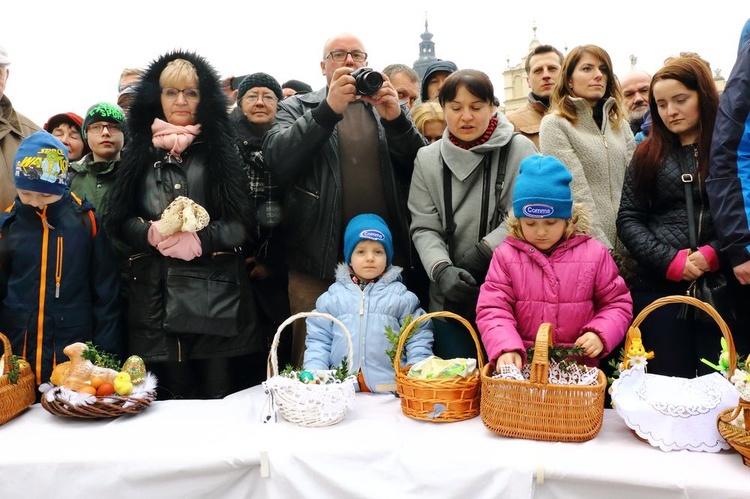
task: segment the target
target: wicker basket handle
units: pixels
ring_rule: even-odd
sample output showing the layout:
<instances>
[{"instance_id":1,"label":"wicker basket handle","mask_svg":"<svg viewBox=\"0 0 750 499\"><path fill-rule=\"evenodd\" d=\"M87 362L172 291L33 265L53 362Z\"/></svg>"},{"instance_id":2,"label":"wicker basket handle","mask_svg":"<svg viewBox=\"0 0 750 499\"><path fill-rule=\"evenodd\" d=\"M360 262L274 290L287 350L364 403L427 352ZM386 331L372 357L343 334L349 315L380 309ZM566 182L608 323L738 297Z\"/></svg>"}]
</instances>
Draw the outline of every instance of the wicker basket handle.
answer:
<instances>
[{"instance_id":1,"label":"wicker basket handle","mask_svg":"<svg viewBox=\"0 0 750 499\"><path fill-rule=\"evenodd\" d=\"M641 338L641 332L638 326L642 323L649 314L656 309L668 304L681 303L694 306L706 312L718 325L727 344L730 366L729 374L732 375L736 368L736 352L732 334L727 324L720 315L710 304L690 296L676 295L672 295L657 299L643 309L633 321L627 332L626 339L626 345L629 345L632 338Z\"/></svg>"},{"instance_id":2,"label":"wicker basket handle","mask_svg":"<svg viewBox=\"0 0 750 499\"><path fill-rule=\"evenodd\" d=\"M329 314L321 312L302 312L291 316L284 321L276 330L270 349L268 361L267 377L275 376L279 374L277 352L281 334L286 327L298 319L310 317L318 317L330 320L342 330L347 341L348 353L347 357L349 372L351 374L353 359L353 348L350 333L344 324L338 319Z\"/></svg>"},{"instance_id":3,"label":"wicker basket handle","mask_svg":"<svg viewBox=\"0 0 750 499\"><path fill-rule=\"evenodd\" d=\"M476 332L470 323L462 317L454 313L445 311L439 311L425 314L418 317L411 322L400 336L395 354L394 363L394 369L397 374L400 370L400 360L406 339L411 332L418 324L437 317L451 318L459 321L469 332L474 342L477 352L477 365L480 373L483 367L484 361L480 344Z\"/></svg>"},{"instance_id":4,"label":"wicker basket handle","mask_svg":"<svg viewBox=\"0 0 750 499\"><path fill-rule=\"evenodd\" d=\"M2 340L4 349L3 350L3 372L0 372L0 375L4 375L9 373L11 368L11 356L12 358L11 346L8 338L4 334L0 333L0 339Z\"/></svg>"},{"instance_id":5,"label":"wicker basket handle","mask_svg":"<svg viewBox=\"0 0 750 499\"><path fill-rule=\"evenodd\" d=\"M539 328L535 339L534 354L530 367L530 377L529 379L531 383L538 383L547 384L549 375L549 346L551 343L552 332L551 331L551 324L547 323L542 323Z\"/></svg>"}]
</instances>

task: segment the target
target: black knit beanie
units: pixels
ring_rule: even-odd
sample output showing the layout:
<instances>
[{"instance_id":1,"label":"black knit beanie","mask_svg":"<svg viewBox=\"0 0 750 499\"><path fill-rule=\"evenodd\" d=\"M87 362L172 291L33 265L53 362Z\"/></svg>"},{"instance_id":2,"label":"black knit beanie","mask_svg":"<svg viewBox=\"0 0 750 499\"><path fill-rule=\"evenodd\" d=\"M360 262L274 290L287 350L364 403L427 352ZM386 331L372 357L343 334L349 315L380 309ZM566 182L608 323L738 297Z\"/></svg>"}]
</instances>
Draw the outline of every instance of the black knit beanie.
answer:
<instances>
[{"instance_id":1,"label":"black knit beanie","mask_svg":"<svg viewBox=\"0 0 750 499\"><path fill-rule=\"evenodd\" d=\"M126 118L122 109L118 105L105 102L100 102L93 105L85 113L82 129L83 138L86 139L86 133L89 125L96 122L106 122L115 123L121 126L121 127L125 125Z\"/></svg>"},{"instance_id":2,"label":"black knit beanie","mask_svg":"<svg viewBox=\"0 0 750 499\"><path fill-rule=\"evenodd\" d=\"M239 86L237 94L237 102L238 105L244 95L249 89L257 87L265 87L271 90L276 95L279 100L283 100L283 95L281 87L277 80L270 75L262 72L258 72L247 76L242 81Z\"/></svg>"}]
</instances>

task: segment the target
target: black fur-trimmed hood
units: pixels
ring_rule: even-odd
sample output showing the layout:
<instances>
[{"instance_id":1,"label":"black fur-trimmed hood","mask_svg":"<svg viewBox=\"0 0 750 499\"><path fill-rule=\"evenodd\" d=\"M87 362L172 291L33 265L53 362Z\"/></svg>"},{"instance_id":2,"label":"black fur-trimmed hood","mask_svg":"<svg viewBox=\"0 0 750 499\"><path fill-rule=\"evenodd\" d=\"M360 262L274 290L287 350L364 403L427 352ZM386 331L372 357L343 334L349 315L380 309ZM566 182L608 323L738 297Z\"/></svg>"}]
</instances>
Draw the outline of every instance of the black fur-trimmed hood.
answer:
<instances>
[{"instance_id":1,"label":"black fur-trimmed hood","mask_svg":"<svg viewBox=\"0 0 750 499\"><path fill-rule=\"evenodd\" d=\"M209 171L212 213L219 213L221 218L227 213L241 214L242 220L249 229L252 225L251 212L248 195L245 188L247 180L241 166L242 162L235 141L235 133L227 112L228 101L222 90L219 75L206 59L193 52L175 50L159 57L149 65L139 84L131 107L127 125L128 137L128 146L117 172L114 184L110 192L111 197L106 222L114 230L134 212L134 204L138 195L136 189L139 181L148 169L152 168L158 152L152 144L151 126L155 118L165 120L160 98L161 94L159 78L168 63L176 59L188 60L197 70L200 99L196 112L196 124L201 124L201 131L190 148L200 147L205 149Z\"/></svg>"}]
</instances>

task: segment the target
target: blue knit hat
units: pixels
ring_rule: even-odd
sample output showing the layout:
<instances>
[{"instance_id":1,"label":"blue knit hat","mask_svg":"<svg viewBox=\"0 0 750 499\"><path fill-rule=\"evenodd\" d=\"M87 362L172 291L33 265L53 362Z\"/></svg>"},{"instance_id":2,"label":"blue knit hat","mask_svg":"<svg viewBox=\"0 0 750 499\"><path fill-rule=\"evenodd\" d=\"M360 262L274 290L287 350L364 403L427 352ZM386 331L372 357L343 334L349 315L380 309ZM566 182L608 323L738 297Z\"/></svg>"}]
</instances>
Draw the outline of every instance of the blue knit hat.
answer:
<instances>
[{"instance_id":1,"label":"blue knit hat","mask_svg":"<svg viewBox=\"0 0 750 499\"><path fill-rule=\"evenodd\" d=\"M69 167L67 147L55 137L46 131L42 130L36 132L23 140L20 145L14 158L14 175L15 185L17 189L56 195L64 194L68 186L68 171Z\"/></svg>"},{"instance_id":2,"label":"blue knit hat","mask_svg":"<svg viewBox=\"0 0 750 499\"><path fill-rule=\"evenodd\" d=\"M534 155L526 158L521 162L519 174L515 182L513 194L513 207L515 218L521 217L542 219L546 218L569 219L571 215L573 202L570 186L572 175L563 163L556 158L551 156Z\"/></svg>"},{"instance_id":3,"label":"blue knit hat","mask_svg":"<svg viewBox=\"0 0 750 499\"><path fill-rule=\"evenodd\" d=\"M386 223L380 216L373 214L361 214L352 218L346 228L344 238L344 258L347 264L351 264L351 256L357 244L363 240L369 240L380 242L383 246L385 250L387 258L387 265L390 265L393 257L393 242L391 233Z\"/></svg>"}]
</instances>

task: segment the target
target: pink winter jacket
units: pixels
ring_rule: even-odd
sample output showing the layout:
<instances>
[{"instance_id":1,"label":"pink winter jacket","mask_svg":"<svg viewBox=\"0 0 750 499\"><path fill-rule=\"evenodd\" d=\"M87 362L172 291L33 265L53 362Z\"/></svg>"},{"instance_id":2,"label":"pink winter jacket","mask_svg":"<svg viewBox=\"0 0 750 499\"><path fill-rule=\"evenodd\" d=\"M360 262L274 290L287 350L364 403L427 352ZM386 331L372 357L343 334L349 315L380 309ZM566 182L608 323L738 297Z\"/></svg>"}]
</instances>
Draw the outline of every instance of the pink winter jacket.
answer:
<instances>
[{"instance_id":1,"label":"pink winter jacket","mask_svg":"<svg viewBox=\"0 0 750 499\"><path fill-rule=\"evenodd\" d=\"M526 348L533 346L539 326L545 322L551 323L554 345L572 346L578 337L588 330L598 334L605 346L600 358L605 356L621 342L632 320L632 299L623 279L619 276L617 267L606 247L587 234L575 234L554 248L549 257L528 243L511 236L495 249L486 279L480 290L478 301L476 322L490 361L494 364L502 353L518 351L526 363ZM585 358L586 365L598 365L598 359Z\"/></svg>"}]
</instances>

